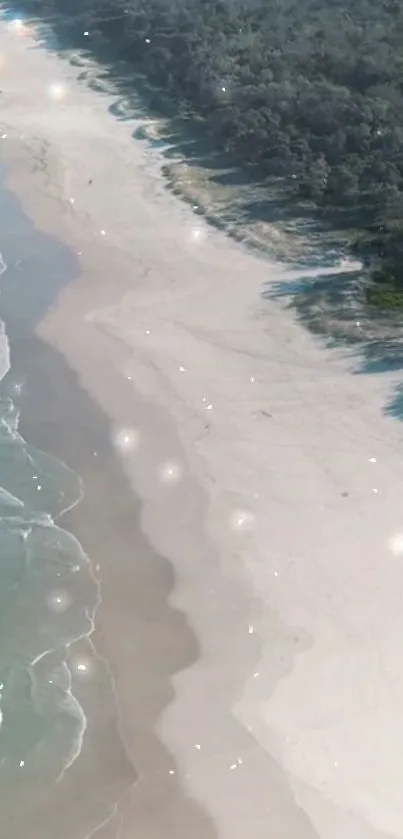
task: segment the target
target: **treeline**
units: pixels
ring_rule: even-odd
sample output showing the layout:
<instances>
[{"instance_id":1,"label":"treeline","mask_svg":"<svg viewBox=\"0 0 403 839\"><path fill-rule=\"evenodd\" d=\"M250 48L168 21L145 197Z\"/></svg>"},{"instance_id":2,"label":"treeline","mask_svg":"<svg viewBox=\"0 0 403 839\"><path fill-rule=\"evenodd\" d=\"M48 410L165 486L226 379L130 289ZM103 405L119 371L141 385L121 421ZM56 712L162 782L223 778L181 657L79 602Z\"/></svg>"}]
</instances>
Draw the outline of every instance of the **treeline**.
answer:
<instances>
[{"instance_id":1,"label":"treeline","mask_svg":"<svg viewBox=\"0 0 403 839\"><path fill-rule=\"evenodd\" d=\"M282 176L302 198L311 200L325 212L343 211L365 230L355 244L373 269L373 277L380 291L379 298L398 306L403 297L403 2L397 0L283 0L154 0L25 0L25 6L33 13L52 16L76 35L76 43L97 52L105 42L112 45L115 53L132 64L152 82L168 91L182 107L187 107L203 119L205 129L216 147L227 151L241 163L258 165L266 175Z\"/></svg>"}]
</instances>

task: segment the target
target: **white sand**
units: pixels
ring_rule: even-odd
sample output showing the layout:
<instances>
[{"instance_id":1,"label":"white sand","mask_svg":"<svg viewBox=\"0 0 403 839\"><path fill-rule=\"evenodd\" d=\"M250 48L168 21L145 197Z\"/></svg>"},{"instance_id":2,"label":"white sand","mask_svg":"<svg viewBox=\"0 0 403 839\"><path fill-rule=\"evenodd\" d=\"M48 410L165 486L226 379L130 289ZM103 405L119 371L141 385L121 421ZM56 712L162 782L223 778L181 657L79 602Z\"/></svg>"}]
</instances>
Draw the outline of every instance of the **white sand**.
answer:
<instances>
[{"instance_id":1,"label":"white sand","mask_svg":"<svg viewBox=\"0 0 403 839\"><path fill-rule=\"evenodd\" d=\"M157 548L172 560L179 580L173 601L185 611L201 643L199 662L175 678L176 698L160 720L160 735L175 758L184 785L214 818L219 839L262 839L266 837L348 839L403 836L403 798L401 792L401 757L403 753L403 672L401 646L403 635L403 556L395 555L390 540L403 531L401 491L403 485L402 426L382 414L399 376L353 376L357 359L343 351L328 351L276 303L262 302L261 292L285 273L282 267L253 256L194 217L191 210L165 190L157 153L131 137L133 122L117 122L107 109L112 98L95 93L76 81L79 71L42 49L33 49L29 36L1 25L1 117L5 131L4 154L13 164L11 182L40 226L66 238L82 255L83 275L61 295L58 307L41 326L41 334L60 347L87 387L121 428L125 424L139 435L139 449L125 451L123 461L137 491L146 499L142 524ZM124 376L158 408L127 417L114 400L114 382ZM162 484L159 471L167 460L184 469L176 484ZM64 86L61 99L51 95L55 83ZM123 714L130 715L130 697L122 697ZM134 836L128 819L120 836ZM42 164L30 172L29 160Z\"/></svg>"}]
</instances>

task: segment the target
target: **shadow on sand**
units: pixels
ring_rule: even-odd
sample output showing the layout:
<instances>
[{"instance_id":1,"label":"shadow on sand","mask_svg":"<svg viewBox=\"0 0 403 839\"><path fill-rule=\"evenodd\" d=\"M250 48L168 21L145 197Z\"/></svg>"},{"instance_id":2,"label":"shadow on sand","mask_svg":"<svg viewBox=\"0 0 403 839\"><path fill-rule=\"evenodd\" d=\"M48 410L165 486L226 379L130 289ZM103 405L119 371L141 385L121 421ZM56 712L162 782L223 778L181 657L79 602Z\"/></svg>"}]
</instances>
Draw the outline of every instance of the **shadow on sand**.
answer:
<instances>
[{"instance_id":1,"label":"shadow on sand","mask_svg":"<svg viewBox=\"0 0 403 839\"><path fill-rule=\"evenodd\" d=\"M286 307L294 310L302 324L321 339L327 347L347 349L351 362L353 375L368 375L398 373L403 370L403 317L401 313L375 312L367 305L365 294L365 284L360 271L344 269L336 272L320 270L313 261L310 272L302 271L300 275L268 286L263 293L264 299L281 301ZM385 407L386 414L399 420L403 420L403 381ZM326 254L321 266L326 262ZM331 263L332 254L327 262Z\"/></svg>"},{"instance_id":2,"label":"shadow on sand","mask_svg":"<svg viewBox=\"0 0 403 839\"><path fill-rule=\"evenodd\" d=\"M81 68L79 79L101 94L117 94L109 110L116 119L124 121L136 119L141 122L132 134L134 138L147 142L160 151L165 161L163 169L168 188L191 205L194 213L254 251L285 263L285 276L290 268L295 277L267 287L261 294L264 300L280 300L295 311L303 324L323 339L327 346L350 346L356 374L384 373L402 369L400 336L403 324L398 315L385 315L365 305L364 280L360 270L350 268L346 257L352 232L367 221L363 208L336 210L319 218L310 202L299 201L281 179L269 178L256 166L241 167L230 155L217 151L204 129L203 121L195 113L187 112L164 91L153 86L105 42L91 42L70 25L66 27L60 16L44 16L34 21L43 46L64 56L74 65ZM388 413L402 419L400 394L385 409Z\"/></svg>"},{"instance_id":3,"label":"shadow on sand","mask_svg":"<svg viewBox=\"0 0 403 839\"><path fill-rule=\"evenodd\" d=\"M75 534L93 563L102 563L101 630L107 615L119 606L129 649L114 666L123 668L129 659L133 682L133 729L128 752L119 724L119 715L108 666L102 676L102 696L97 687L81 696L76 684L73 691L87 712L88 726L80 757L70 769L66 782L43 787L38 783L4 789L0 792L0 837L28 836L34 839L46 839L57 832L61 839L74 835L94 835L99 824L115 811L116 802L125 801L130 791L139 835L166 836L166 824L173 822L172 805L175 801L175 835L214 839L216 832L211 819L182 787L178 775L169 775L176 763L155 733L162 712L175 698L173 679L177 672L191 666L199 654L197 639L182 612L170 602L176 580L171 563L152 549L140 529L141 503L134 496L114 449L112 423L81 386L77 375L67 364L62 355L35 335L35 328L64 287L80 274L76 255L61 242L36 230L13 194L0 185L1 251L8 268L2 276L0 313L5 322L11 350L11 369L0 384L0 394L13 397L21 410L20 432L28 443L62 460L81 476L86 490L79 504L64 514L60 524ZM96 626L94 641L106 662L109 650ZM15 383L24 382L21 398L16 397Z\"/></svg>"}]
</instances>

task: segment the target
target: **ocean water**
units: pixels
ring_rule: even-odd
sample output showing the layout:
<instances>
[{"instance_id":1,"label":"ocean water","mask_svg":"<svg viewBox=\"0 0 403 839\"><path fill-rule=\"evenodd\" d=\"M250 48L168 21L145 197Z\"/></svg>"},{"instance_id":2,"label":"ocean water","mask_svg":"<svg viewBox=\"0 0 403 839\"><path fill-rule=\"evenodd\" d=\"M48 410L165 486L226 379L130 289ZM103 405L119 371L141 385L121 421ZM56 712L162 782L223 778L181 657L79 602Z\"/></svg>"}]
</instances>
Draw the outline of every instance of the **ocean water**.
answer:
<instances>
[{"instance_id":1,"label":"ocean water","mask_svg":"<svg viewBox=\"0 0 403 839\"><path fill-rule=\"evenodd\" d=\"M74 536L64 529L62 514L80 501L83 491L80 477L59 460L36 449L24 440L19 431L20 410L19 401L25 387L23 379L14 377L8 335L7 311L15 334L31 329L62 280L57 274L59 246L53 242L46 255L43 236L34 230L13 197L3 189L0 193L0 218L7 219L0 237L4 244L0 265L0 314L6 321L0 321L0 796L14 780L50 783L60 778L80 754L87 723L85 713L72 691L72 680L86 667L70 655L71 645L77 640L92 633L100 593L89 559Z\"/></svg>"}]
</instances>

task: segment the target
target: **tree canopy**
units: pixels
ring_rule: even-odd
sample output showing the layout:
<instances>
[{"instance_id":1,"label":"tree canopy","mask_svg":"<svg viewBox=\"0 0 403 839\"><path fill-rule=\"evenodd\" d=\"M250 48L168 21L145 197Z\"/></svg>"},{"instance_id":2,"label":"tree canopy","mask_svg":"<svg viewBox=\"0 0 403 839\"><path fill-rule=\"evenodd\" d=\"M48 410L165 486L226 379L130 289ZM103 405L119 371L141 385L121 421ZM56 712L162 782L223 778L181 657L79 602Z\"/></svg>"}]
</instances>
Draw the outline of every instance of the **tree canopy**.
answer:
<instances>
[{"instance_id":1,"label":"tree canopy","mask_svg":"<svg viewBox=\"0 0 403 839\"><path fill-rule=\"evenodd\" d=\"M359 239L358 247L375 268L375 280L385 271L389 281L403 288L403 4L396 0L250 0L53 0L26 0L25 5L34 12L50 14L76 32L77 42L94 49L105 41L113 45L114 51L201 118L212 142L243 164L257 164L266 175L282 176L299 196L312 200L320 210L347 210L361 220L367 234Z\"/></svg>"}]
</instances>

